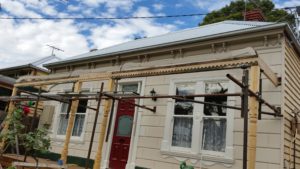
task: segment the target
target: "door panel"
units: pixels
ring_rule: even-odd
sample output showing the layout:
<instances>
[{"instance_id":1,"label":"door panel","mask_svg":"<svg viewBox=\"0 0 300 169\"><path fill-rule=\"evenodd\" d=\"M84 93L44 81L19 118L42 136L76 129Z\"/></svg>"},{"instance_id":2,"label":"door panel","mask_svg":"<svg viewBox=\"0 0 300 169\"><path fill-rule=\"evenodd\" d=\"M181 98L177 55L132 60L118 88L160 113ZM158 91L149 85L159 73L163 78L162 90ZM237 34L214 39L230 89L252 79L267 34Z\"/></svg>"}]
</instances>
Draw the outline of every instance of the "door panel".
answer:
<instances>
[{"instance_id":1,"label":"door panel","mask_svg":"<svg viewBox=\"0 0 300 169\"><path fill-rule=\"evenodd\" d=\"M109 165L110 169L125 169L126 163L127 163L130 144L131 135L133 122L134 110L135 108L133 104L134 103L134 99L130 100L122 101L119 101L118 106L116 117L116 123L115 121L114 131L111 150L110 157L110 163Z\"/></svg>"}]
</instances>

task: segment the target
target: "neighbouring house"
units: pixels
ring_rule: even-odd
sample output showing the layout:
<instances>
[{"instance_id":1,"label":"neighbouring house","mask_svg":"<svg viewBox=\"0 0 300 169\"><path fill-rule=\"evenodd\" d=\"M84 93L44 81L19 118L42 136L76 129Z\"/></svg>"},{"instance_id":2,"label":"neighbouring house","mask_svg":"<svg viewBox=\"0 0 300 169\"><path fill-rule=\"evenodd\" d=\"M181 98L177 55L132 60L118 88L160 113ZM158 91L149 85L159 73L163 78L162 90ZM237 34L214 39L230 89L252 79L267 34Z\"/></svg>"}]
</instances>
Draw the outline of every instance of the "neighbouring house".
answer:
<instances>
[{"instance_id":1,"label":"neighbouring house","mask_svg":"<svg viewBox=\"0 0 300 169\"><path fill-rule=\"evenodd\" d=\"M6 76L16 79L17 79L22 76L29 75L45 75L49 74L49 70L47 68L43 67L43 64L47 64L48 63L57 61L61 60L60 58L54 55L50 55L52 56L49 56L34 60L29 59L29 61L24 62L15 64L17 63L7 65L4 67L0 67L0 74Z\"/></svg>"},{"instance_id":2,"label":"neighbouring house","mask_svg":"<svg viewBox=\"0 0 300 169\"><path fill-rule=\"evenodd\" d=\"M104 91L113 91L116 87L118 91L135 92L142 96L154 94L158 95L176 95L172 98L142 99L136 99L135 103L150 107L156 106L156 113L115 100L112 112L110 107L112 100L102 101L93 144L91 157L94 161L94 168L131 169L137 168L166 169L172 169L179 168L180 163L184 161L198 169L228 169L241 169L243 165L243 129L244 121L239 110L199 104L192 101L213 103L237 107L241 107L241 98L232 96L216 97L190 97L197 94L240 93L242 88L225 76L229 74L242 81L243 71L240 66L246 64L250 65L250 88L257 93L260 83L262 88L262 98L272 105L281 108L280 112L283 117L263 114L261 119L257 120L258 102L255 98L249 97L249 136L248 158L249 168L266 169L300 168L300 142L293 122L300 107L300 87L299 83L300 75L300 48L299 43L286 23L253 22L247 21L225 21L217 23L170 33L158 36L134 40L103 49L96 50L60 61L44 65L52 72L47 77L29 76L19 79L17 85L22 86L47 85L52 94L74 91L95 92L99 91L101 82L105 83ZM69 163L78 163L87 157L88 151L95 115L95 111L80 107L69 116L72 122L68 121L67 114L68 106L64 103L50 101L45 104L54 106L52 119L47 112L47 119L51 126L52 149L48 156L57 158L67 154ZM72 102L72 107L77 104L95 107L97 103L95 100L81 100ZM185 100L175 97L185 95L191 96ZM274 111L263 105L262 110L268 112ZM72 127L70 135L66 135L68 126Z\"/></svg>"},{"instance_id":3,"label":"neighbouring house","mask_svg":"<svg viewBox=\"0 0 300 169\"><path fill-rule=\"evenodd\" d=\"M43 67L43 63L44 64L61 60L61 59L53 55L51 56L44 57L39 59L31 60L17 64L16 63L9 65L4 66L6 67L0 67L0 96L11 96L13 88L14 85L17 79L23 76L30 75L47 75L49 74L49 70L47 68ZM6 99L4 100L0 100L0 123L5 119L6 113L8 105L8 100ZM30 90L32 91L36 91L38 89L31 88Z\"/></svg>"},{"instance_id":4,"label":"neighbouring house","mask_svg":"<svg viewBox=\"0 0 300 169\"><path fill-rule=\"evenodd\" d=\"M0 75L0 96L11 96L12 92L12 89L14 85L15 81L15 79L11 78L6 76ZM0 124L2 123L6 116L7 104L7 102L2 100L0 100Z\"/></svg>"}]
</instances>

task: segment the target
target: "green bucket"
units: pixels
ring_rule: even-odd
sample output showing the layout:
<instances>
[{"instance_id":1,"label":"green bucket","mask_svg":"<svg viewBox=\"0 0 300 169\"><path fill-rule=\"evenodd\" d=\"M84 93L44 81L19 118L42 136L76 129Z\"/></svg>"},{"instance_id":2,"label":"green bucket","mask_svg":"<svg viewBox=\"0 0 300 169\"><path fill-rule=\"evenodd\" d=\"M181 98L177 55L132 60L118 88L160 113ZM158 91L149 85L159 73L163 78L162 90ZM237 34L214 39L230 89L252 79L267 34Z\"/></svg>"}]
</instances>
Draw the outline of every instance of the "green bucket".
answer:
<instances>
[{"instance_id":1,"label":"green bucket","mask_svg":"<svg viewBox=\"0 0 300 169\"><path fill-rule=\"evenodd\" d=\"M194 169L194 167L192 166L188 166L185 161L180 164L180 169Z\"/></svg>"}]
</instances>

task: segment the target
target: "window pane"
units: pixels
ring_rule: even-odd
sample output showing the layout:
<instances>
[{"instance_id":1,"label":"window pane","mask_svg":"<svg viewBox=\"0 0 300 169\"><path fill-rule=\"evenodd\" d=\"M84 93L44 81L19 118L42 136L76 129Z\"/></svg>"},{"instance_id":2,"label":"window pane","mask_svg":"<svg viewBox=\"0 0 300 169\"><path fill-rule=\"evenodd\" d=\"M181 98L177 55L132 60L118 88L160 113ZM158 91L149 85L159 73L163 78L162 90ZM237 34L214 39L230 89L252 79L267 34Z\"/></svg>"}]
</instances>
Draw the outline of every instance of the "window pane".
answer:
<instances>
[{"instance_id":1,"label":"window pane","mask_svg":"<svg viewBox=\"0 0 300 169\"><path fill-rule=\"evenodd\" d=\"M193 113L193 103L185 100L177 99L176 98L175 103L174 114L177 115L192 115ZM176 95L186 96L187 95L191 95L195 94L194 84L181 84L181 85L177 85L176 90ZM194 97L187 97L187 99L195 100L194 99Z\"/></svg>"},{"instance_id":2,"label":"window pane","mask_svg":"<svg viewBox=\"0 0 300 169\"><path fill-rule=\"evenodd\" d=\"M177 115L192 115L193 113L193 103L189 102L177 101L179 102L175 102L175 107L174 114Z\"/></svg>"},{"instance_id":3,"label":"window pane","mask_svg":"<svg viewBox=\"0 0 300 169\"><path fill-rule=\"evenodd\" d=\"M62 103L61 110L62 113L67 113L68 105L70 105L66 103Z\"/></svg>"},{"instance_id":4,"label":"window pane","mask_svg":"<svg viewBox=\"0 0 300 169\"><path fill-rule=\"evenodd\" d=\"M191 148L192 134L193 118L189 117L174 117L173 135L172 138L172 146L182 147Z\"/></svg>"},{"instance_id":5,"label":"window pane","mask_svg":"<svg viewBox=\"0 0 300 169\"><path fill-rule=\"evenodd\" d=\"M75 119L74 125L72 133L72 136L81 136L82 131L83 129L85 118L85 114L76 114Z\"/></svg>"},{"instance_id":6,"label":"window pane","mask_svg":"<svg viewBox=\"0 0 300 169\"><path fill-rule=\"evenodd\" d=\"M118 123L117 136L130 137L132 128L132 124L133 122L132 117L127 115L122 115L124 116L120 116L119 119Z\"/></svg>"},{"instance_id":7,"label":"window pane","mask_svg":"<svg viewBox=\"0 0 300 169\"><path fill-rule=\"evenodd\" d=\"M193 95L195 92L194 84L179 84L181 85L177 85L176 90L176 95Z\"/></svg>"},{"instance_id":8,"label":"window pane","mask_svg":"<svg viewBox=\"0 0 300 169\"><path fill-rule=\"evenodd\" d=\"M212 83L206 83L205 86L205 93L210 94L220 94L227 93L228 89L228 84L223 82L216 82ZM226 116L226 109L227 108L214 105L205 104L204 107L204 115L209 116ZM204 101L207 102L219 104L227 105L227 96L222 97L218 97L208 96L204 98Z\"/></svg>"},{"instance_id":9,"label":"window pane","mask_svg":"<svg viewBox=\"0 0 300 169\"><path fill-rule=\"evenodd\" d=\"M86 111L86 107L78 106L77 111L77 113L85 113ZM87 106L88 100L79 100L79 105Z\"/></svg>"},{"instance_id":10,"label":"window pane","mask_svg":"<svg viewBox=\"0 0 300 169\"><path fill-rule=\"evenodd\" d=\"M138 92L138 84L126 84L122 85L122 91L127 92Z\"/></svg>"},{"instance_id":11,"label":"window pane","mask_svg":"<svg viewBox=\"0 0 300 169\"><path fill-rule=\"evenodd\" d=\"M225 152L226 142L226 124L227 122L225 118L212 118L206 117L208 118L204 118L203 127L203 136L202 140L203 142L202 149L206 150L222 152Z\"/></svg>"},{"instance_id":12,"label":"window pane","mask_svg":"<svg viewBox=\"0 0 300 169\"><path fill-rule=\"evenodd\" d=\"M65 135L66 133L66 131L68 123L68 118L66 118L66 114L60 114L59 119L59 126L57 132L58 135Z\"/></svg>"}]
</instances>

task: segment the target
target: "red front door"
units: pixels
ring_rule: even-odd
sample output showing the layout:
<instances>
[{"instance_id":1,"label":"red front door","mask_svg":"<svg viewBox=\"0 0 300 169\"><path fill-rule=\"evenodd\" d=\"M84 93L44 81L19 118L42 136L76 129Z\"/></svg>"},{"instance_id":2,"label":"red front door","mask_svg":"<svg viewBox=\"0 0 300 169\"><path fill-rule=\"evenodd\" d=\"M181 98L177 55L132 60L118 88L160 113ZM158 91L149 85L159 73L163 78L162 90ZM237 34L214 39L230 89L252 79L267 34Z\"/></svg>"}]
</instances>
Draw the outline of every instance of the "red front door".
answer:
<instances>
[{"instance_id":1,"label":"red front door","mask_svg":"<svg viewBox=\"0 0 300 169\"><path fill-rule=\"evenodd\" d=\"M109 168L112 169L125 169L125 167L127 163L130 144L131 134L133 121L134 113L135 108L133 104L130 104L127 102L134 103L134 100L127 100L125 101L119 101L118 106L115 123L111 149L110 158Z\"/></svg>"}]
</instances>

